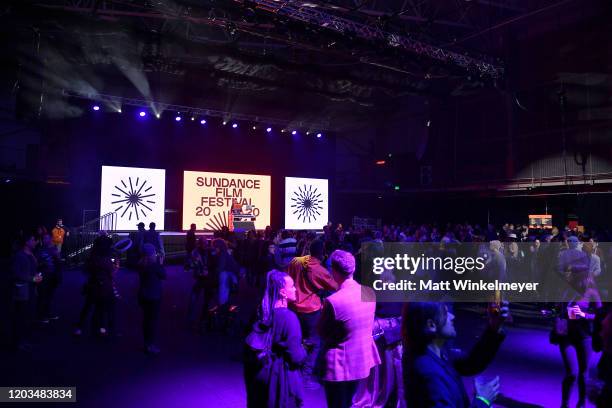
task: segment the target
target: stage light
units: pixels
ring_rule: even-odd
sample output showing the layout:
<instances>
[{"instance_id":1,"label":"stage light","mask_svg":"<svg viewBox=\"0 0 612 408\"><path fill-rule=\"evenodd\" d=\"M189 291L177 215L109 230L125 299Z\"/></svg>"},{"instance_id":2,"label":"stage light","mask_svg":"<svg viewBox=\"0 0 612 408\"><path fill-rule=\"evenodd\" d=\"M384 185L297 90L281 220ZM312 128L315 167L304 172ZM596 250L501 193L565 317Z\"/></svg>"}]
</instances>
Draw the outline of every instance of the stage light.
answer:
<instances>
[{"instance_id":1,"label":"stage light","mask_svg":"<svg viewBox=\"0 0 612 408\"><path fill-rule=\"evenodd\" d=\"M203 125L207 123L206 120L203 119L199 122Z\"/></svg>"},{"instance_id":2,"label":"stage light","mask_svg":"<svg viewBox=\"0 0 612 408\"><path fill-rule=\"evenodd\" d=\"M266 130L266 132L270 133L272 130L271 126L270 128L269 126Z\"/></svg>"},{"instance_id":3,"label":"stage light","mask_svg":"<svg viewBox=\"0 0 612 408\"><path fill-rule=\"evenodd\" d=\"M426 126L429 127L431 126L431 120L429 120L426 122Z\"/></svg>"},{"instance_id":4,"label":"stage light","mask_svg":"<svg viewBox=\"0 0 612 408\"><path fill-rule=\"evenodd\" d=\"M310 131L308 131L307 130L306 135L310 135Z\"/></svg>"},{"instance_id":5,"label":"stage light","mask_svg":"<svg viewBox=\"0 0 612 408\"><path fill-rule=\"evenodd\" d=\"M384 160L377 160L376 163L378 165L385 165L386 163L386 161Z\"/></svg>"},{"instance_id":6,"label":"stage light","mask_svg":"<svg viewBox=\"0 0 612 408\"><path fill-rule=\"evenodd\" d=\"M255 130L258 128L256 126L252 126L252 129Z\"/></svg>"},{"instance_id":7,"label":"stage light","mask_svg":"<svg viewBox=\"0 0 612 408\"><path fill-rule=\"evenodd\" d=\"M144 111L140 111L139 114L140 117L144 117L146 116L146 112Z\"/></svg>"},{"instance_id":8,"label":"stage light","mask_svg":"<svg viewBox=\"0 0 612 408\"><path fill-rule=\"evenodd\" d=\"M122 113L122 110L120 109L117 110L118 113Z\"/></svg>"},{"instance_id":9,"label":"stage light","mask_svg":"<svg viewBox=\"0 0 612 408\"><path fill-rule=\"evenodd\" d=\"M182 118L181 117L181 116L176 116L175 119L175 121L179 122L179 120L180 122Z\"/></svg>"},{"instance_id":10,"label":"stage light","mask_svg":"<svg viewBox=\"0 0 612 408\"><path fill-rule=\"evenodd\" d=\"M100 109L101 108L97 105L94 105L93 108L94 111L99 111Z\"/></svg>"},{"instance_id":11,"label":"stage light","mask_svg":"<svg viewBox=\"0 0 612 408\"><path fill-rule=\"evenodd\" d=\"M227 121L224 121L221 123L225 126L227 123Z\"/></svg>"},{"instance_id":12,"label":"stage light","mask_svg":"<svg viewBox=\"0 0 612 408\"><path fill-rule=\"evenodd\" d=\"M283 129L282 128L281 133L284 133L285 131L285 129Z\"/></svg>"},{"instance_id":13,"label":"stage light","mask_svg":"<svg viewBox=\"0 0 612 408\"><path fill-rule=\"evenodd\" d=\"M323 137L322 136L322 133L317 133L316 137L319 138Z\"/></svg>"},{"instance_id":14,"label":"stage light","mask_svg":"<svg viewBox=\"0 0 612 408\"><path fill-rule=\"evenodd\" d=\"M192 116L191 119L193 121L195 121L195 117Z\"/></svg>"},{"instance_id":15,"label":"stage light","mask_svg":"<svg viewBox=\"0 0 612 408\"><path fill-rule=\"evenodd\" d=\"M395 185L394 188L395 191L399 191L400 190L400 186L399 185Z\"/></svg>"},{"instance_id":16,"label":"stage light","mask_svg":"<svg viewBox=\"0 0 612 408\"><path fill-rule=\"evenodd\" d=\"M233 123L232 125L232 129L233 127L234 129L238 127L238 124L237 123Z\"/></svg>"},{"instance_id":17,"label":"stage light","mask_svg":"<svg viewBox=\"0 0 612 408\"><path fill-rule=\"evenodd\" d=\"M155 115L157 119L160 119L161 115L161 114L158 113Z\"/></svg>"},{"instance_id":18,"label":"stage light","mask_svg":"<svg viewBox=\"0 0 612 408\"><path fill-rule=\"evenodd\" d=\"M295 131L294 129L292 132L292 135L296 135L297 133L296 129Z\"/></svg>"}]
</instances>

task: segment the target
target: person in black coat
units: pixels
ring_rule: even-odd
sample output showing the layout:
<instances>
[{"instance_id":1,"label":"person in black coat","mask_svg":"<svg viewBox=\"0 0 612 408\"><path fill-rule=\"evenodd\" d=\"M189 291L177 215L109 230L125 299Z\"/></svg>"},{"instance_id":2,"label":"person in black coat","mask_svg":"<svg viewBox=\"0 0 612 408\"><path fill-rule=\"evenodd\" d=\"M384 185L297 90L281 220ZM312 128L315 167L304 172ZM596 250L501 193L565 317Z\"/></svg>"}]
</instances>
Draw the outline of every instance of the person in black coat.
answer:
<instances>
[{"instance_id":1,"label":"person in black coat","mask_svg":"<svg viewBox=\"0 0 612 408\"><path fill-rule=\"evenodd\" d=\"M36 256L39 263L39 271L44 278L38 288L37 317L39 321L44 324L49 323L49 320L55 320L59 317L51 314L51 307L55 292L62 281L62 272L60 254L53 242L49 233L44 232L41 238L41 246L36 252Z\"/></svg>"},{"instance_id":2,"label":"person in black coat","mask_svg":"<svg viewBox=\"0 0 612 408\"><path fill-rule=\"evenodd\" d=\"M17 243L18 250L13 257L11 267L12 295L11 315L12 325L12 346L18 350L23 351L31 351L31 346L28 342L29 332L36 292L35 285L40 284L44 278L37 271L37 261L33 253L36 244L35 233L26 233L19 237Z\"/></svg>"},{"instance_id":3,"label":"person in black coat","mask_svg":"<svg viewBox=\"0 0 612 408\"><path fill-rule=\"evenodd\" d=\"M158 258L155 247L151 244L143 244L143 255L139 264L139 273L140 283L138 295L138 299L143 311L143 328L145 352L149 354L158 354L160 351L156 344L156 339L162 294L162 280L166 280L166 273Z\"/></svg>"},{"instance_id":4,"label":"person in black coat","mask_svg":"<svg viewBox=\"0 0 612 408\"><path fill-rule=\"evenodd\" d=\"M483 371L494 357L505 336L500 328L507 315L507 307L503 307L496 313L490 313L489 324L484 334L469 354L457 354L453 355L445 350L444 346L447 341L456 337L455 329L453 324L454 316L443 303L423 303L411 302L404 307L402 322L402 336L404 344L403 364L404 390L407 408L485 408L490 406L499 392L499 377L485 383L476 378L475 386L476 394L471 402L465 389L461 376L473 376Z\"/></svg>"},{"instance_id":5,"label":"person in black coat","mask_svg":"<svg viewBox=\"0 0 612 408\"><path fill-rule=\"evenodd\" d=\"M191 271L193 275L194 281L190 295L187 318L189 328L196 329L208 319L208 312L214 296L215 284L211 279L209 273L208 259L209 248L204 237L200 237L197 242L197 245L190 255L186 269ZM198 323L197 319L196 305L201 294L203 296L203 300L201 312Z\"/></svg>"},{"instance_id":6,"label":"person in black coat","mask_svg":"<svg viewBox=\"0 0 612 408\"><path fill-rule=\"evenodd\" d=\"M73 335L80 336L85 325L91 310L94 309L93 324L94 328L100 336L104 336L108 333L107 329L114 330L114 307L115 297L113 281L113 277L119 267L118 263L112 258L112 239L105 235L101 235L94 240L90 256L86 262L84 270L87 275L87 280L83 288L83 294L85 297L85 302L81 311L79 320Z\"/></svg>"},{"instance_id":7,"label":"person in black coat","mask_svg":"<svg viewBox=\"0 0 612 408\"><path fill-rule=\"evenodd\" d=\"M244 372L247 395L247 408L297 408L303 406L303 382L301 372L301 367L306 358L306 352L302 345L302 338L300 324L296 314L287 308L288 303L296 300L296 289L292 278L284 272L273 270L267 274L267 284L261 307L260 319L253 325L253 331L264 335L269 334L268 345L269 362L265 365L248 346L245 350Z\"/></svg>"}]
</instances>

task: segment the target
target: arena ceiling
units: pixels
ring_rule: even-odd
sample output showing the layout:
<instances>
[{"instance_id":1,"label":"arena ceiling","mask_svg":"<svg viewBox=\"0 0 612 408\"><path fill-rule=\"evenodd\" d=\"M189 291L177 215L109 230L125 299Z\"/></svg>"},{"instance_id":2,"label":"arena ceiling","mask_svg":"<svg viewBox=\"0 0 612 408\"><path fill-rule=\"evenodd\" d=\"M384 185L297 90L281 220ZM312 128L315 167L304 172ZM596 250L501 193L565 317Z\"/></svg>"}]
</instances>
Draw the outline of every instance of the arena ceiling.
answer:
<instances>
[{"instance_id":1,"label":"arena ceiling","mask_svg":"<svg viewBox=\"0 0 612 408\"><path fill-rule=\"evenodd\" d=\"M40 99L38 89L52 103L42 109L51 117L67 117L80 114L66 95L107 95L232 112L327 124L328 129L350 129L369 121L377 115L394 116L422 102L422 98L467 95L486 89L506 87L510 46L600 13L603 2L584 2L573 0L318 0L297 1L115 0L18 0L1 5L3 42L5 66L15 68L17 81L36 112Z\"/></svg>"}]
</instances>

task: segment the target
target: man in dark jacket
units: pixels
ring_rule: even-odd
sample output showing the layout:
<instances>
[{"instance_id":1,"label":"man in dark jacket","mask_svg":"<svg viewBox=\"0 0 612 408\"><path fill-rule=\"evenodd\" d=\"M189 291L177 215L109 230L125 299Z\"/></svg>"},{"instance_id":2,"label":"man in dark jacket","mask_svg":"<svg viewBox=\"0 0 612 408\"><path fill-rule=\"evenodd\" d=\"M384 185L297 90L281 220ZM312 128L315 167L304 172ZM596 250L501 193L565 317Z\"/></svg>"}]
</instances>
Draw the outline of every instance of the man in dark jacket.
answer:
<instances>
[{"instance_id":1,"label":"man in dark jacket","mask_svg":"<svg viewBox=\"0 0 612 408\"><path fill-rule=\"evenodd\" d=\"M149 230L145 232L143 244L149 244L153 245L159 257L160 263L164 264L163 263L164 258L165 254L164 246L162 238L160 234L156 229L156 225L153 221L149 225Z\"/></svg>"},{"instance_id":2,"label":"man in dark jacket","mask_svg":"<svg viewBox=\"0 0 612 408\"><path fill-rule=\"evenodd\" d=\"M60 254L53 242L49 233L42 235L42 246L36 251L36 255L38 262L39 270L44 278L38 288L37 317L40 323L47 324L51 320L55 320L59 317L51 314L51 306L55 292L62 280L62 276Z\"/></svg>"},{"instance_id":3,"label":"man in dark jacket","mask_svg":"<svg viewBox=\"0 0 612 408\"><path fill-rule=\"evenodd\" d=\"M492 360L505 336L501 328L504 321L508 314L508 309L504 306L496 313L490 313L489 324L483 335L469 354L456 353L452 354L445 350L444 346L447 341L456 337L456 332L453 324L454 316L443 303L423 303L411 302L406 305L403 314L403 340L405 345L403 359L404 392L407 408L440 408L444 407L465 408L485 408L491 406L499 391L499 377L485 383L477 379L475 383L476 394L471 402L465 389L461 376L473 376L483 371Z\"/></svg>"},{"instance_id":4,"label":"man in dark jacket","mask_svg":"<svg viewBox=\"0 0 612 408\"><path fill-rule=\"evenodd\" d=\"M13 257L11 268L12 292L12 346L21 351L30 351L31 347L27 342L28 333L32 316L33 306L35 299L35 285L41 283L43 279L41 275L37 273L37 261L33 252L36 245L35 233L27 233L18 238L17 244L19 249Z\"/></svg>"},{"instance_id":5,"label":"man in dark jacket","mask_svg":"<svg viewBox=\"0 0 612 408\"><path fill-rule=\"evenodd\" d=\"M166 279L166 272L159 262L155 248L152 244L143 244L143 255L139 265L139 273L140 283L138 295L139 302L143 310L143 331L145 347L145 352L149 354L158 354L160 351L156 344L156 338L162 294L162 280Z\"/></svg>"},{"instance_id":6,"label":"man in dark jacket","mask_svg":"<svg viewBox=\"0 0 612 408\"><path fill-rule=\"evenodd\" d=\"M191 224L189 229L186 234L185 248L187 257L188 260L191 255L192 251L196 248L196 240L197 242L196 233L196 224Z\"/></svg>"}]
</instances>

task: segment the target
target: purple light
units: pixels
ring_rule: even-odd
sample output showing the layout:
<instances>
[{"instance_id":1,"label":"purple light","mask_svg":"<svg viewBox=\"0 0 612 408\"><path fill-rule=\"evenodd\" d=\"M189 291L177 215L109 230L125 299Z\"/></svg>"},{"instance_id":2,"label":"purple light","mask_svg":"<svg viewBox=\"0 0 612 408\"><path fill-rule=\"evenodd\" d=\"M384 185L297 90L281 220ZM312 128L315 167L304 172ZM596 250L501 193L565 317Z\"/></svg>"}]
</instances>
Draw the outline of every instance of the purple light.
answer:
<instances>
[{"instance_id":1,"label":"purple light","mask_svg":"<svg viewBox=\"0 0 612 408\"><path fill-rule=\"evenodd\" d=\"M270 133L272 130L271 126L270 128L269 126L266 130L266 132Z\"/></svg>"},{"instance_id":2,"label":"purple light","mask_svg":"<svg viewBox=\"0 0 612 408\"><path fill-rule=\"evenodd\" d=\"M180 122L182 118L180 116L176 116L175 119L175 121L179 122L179 120Z\"/></svg>"},{"instance_id":3,"label":"purple light","mask_svg":"<svg viewBox=\"0 0 612 408\"><path fill-rule=\"evenodd\" d=\"M100 109L101 108L97 105L94 105L93 108L94 111L99 111Z\"/></svg>"},{"instance_id":4,"label":"purple light","mask_svg":"<svg viewBox=\"0 0 612 408\"><path fill-rule=\"evenodd\" d=\"M146 112L144 111L140 111L139 114L140 117L144 117L146 116Z\"/></svg>"},{"instance_id":5,"label":"purple light","mask_svg":"<svg viewBox=\"0 0 612 408\"><path fill-rule=\"evenodd\" d=\"M323 137L322 136L322 134L321 133L317 133L316 137L319 138Z\"/></svg>"},{"instance_id":6,"label":"purple light","mask_svg":"<svg viewBox=\"0 0 612 408\"><path fill-rule=\"evenodd\" d=\"M296 135L297 133L296 129L295 131L294 129L292 132L292 135Z\"/></svg>"},{"instance_id":7,"label":"purple light","mask_svg":"<svg viewBox=\"0 0 612 408\"><path fill-rule=\"evenodd\" d=\"M207 123L206 120L203 119L199 122L203 125Z\"/></svg>"},{"instance_id":8,"label":"purple light","mask_svg":"<svg viewBox=\"0 0 612 408\"><path fill-rule=\"evenodd\" d=\"M233 123L232 126L234 129L238 127L238 124L237 123Z\"/></svg>"}]
</instances>

